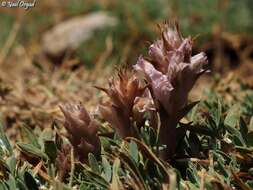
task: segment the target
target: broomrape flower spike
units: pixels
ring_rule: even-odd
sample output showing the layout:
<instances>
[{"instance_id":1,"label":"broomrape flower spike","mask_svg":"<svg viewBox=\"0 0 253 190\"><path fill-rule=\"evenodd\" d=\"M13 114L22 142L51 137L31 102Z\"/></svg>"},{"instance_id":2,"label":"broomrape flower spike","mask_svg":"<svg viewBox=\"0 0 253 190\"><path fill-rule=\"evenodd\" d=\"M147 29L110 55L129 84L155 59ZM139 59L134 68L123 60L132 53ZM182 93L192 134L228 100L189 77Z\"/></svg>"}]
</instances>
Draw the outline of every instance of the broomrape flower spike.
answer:
<instances>
[{"instance_id":1,"label":"broomrape flower spike","mask_svg":"<svg viewBox=\"0 0 253 190\"><path fill-rule=\"evenodd\" d=\"M149 48L149 55L148 59L144 59L141 55L139 58L136 65L133 66L135 70L143 72L150 83L152 88L153 93L155 97L162 105L169 115L174 115L174 113L180 110L185 106L187 102L187 98L190 91L194 85L199 76L205 72L204 66L207 64L207 59L206 55L202 52L194 56L191 56L193 42L191 38L183 38L179 31L178 24L173 29L169 24L165 23L161 28L162 38L154 42Z\"/></svg>"},{"instance_id":2,"label":"broomrape flower spike","mask_svg":"<svg viewBox=\"0 0 253 190\"><path fill-rule=\"evenodd\" d=\"M144 73L145 77L150 84L152 94L154 99L158 101L160 107L158 111L161 119L161 141L168 146L166 148L173 147L171 151L167 149L169 157L172 155L176 146L176 126L182 116L182 111L187 105L188 94L201 74L202 74L206 71L205 67L208 63L206 55L202 52L196 55L192 56L192 51L193 41L191 37L183 38L181 34L177 22L173 27L171 24L165 23L160 28L162 37L149 46L148 58L139 57L137 64L133 66L136 71Z\"/></svg>"},{"instance_id":3,"label":"broomrape flower spike","mask_svg":"<svg viewBox=\"0 0 253 190\"><path fill-rule=\"evenodd\" d=\"M157 126L158 114L160 119L160 139L162 144L166 145L166 150L160 154L165 159L171 159L175 152L177 144L178 129L176 127L180 120L194 104L187 105L188 94L193 87L198 77L206 71L207 59L206 55L202 52L196 55L192 56L192 49L193 41L190 37L183 38L176 23L174 27L166 23L161 26L161 38L156 41L149 47L148 58L139 57L137 64L133 66L136 71L144 73L145 79L149 84L146 84L132 71L125 67L120 68L116 77L109 79L109 88L96 87L106 93L109 98L108 101L99 105L98 113L101 119L108 122L115 130L118 135L123 138L128 137L138 137L135 125L136 123L137 128L143 126L146 119L145 116L148 111L150 119L150 126L155 128ZM99 140L97 136L97 125L81 104L69 104L60 107L65 117L65 127L69 133L68 137L74 148L76 155L86 155L90 152L94 153L99 152Z\"/></svg>"},{"instance_id":4,"label":"broomrape flower spike","mask_svg":"<svg viewBox=\"0 0 253 190\"><path fill-rule=\"evenodd\" d=\"M98 125L96 121L92 118L91 118L89 114L86 110L82 105L83 104L79 103L77 104L71 104L61 105L60 108L63 113L65 117L65 121L64 125L68 133L68 135L67 136L73 147L75 152L75 154L80 161L84 161L87 159L88 153L92 153L96 155L100 153L100 143L99 138L97 134L98 129Z\"/></svg>"},{"instance_id":5,"label":"broomrape flower spike","mask_svg":"<svg viewBox=\"0 0 253 190\"><path fill-rule=\"evenodd\" d=\"M119 69L117 77L110 79L108 88L104 88L98 87L97 88L105 92L108 96L111 99L105 103L100 105L98 110L100 115L102 119L109 122L119 135L122 138L130 136L136 136L136 132L133 126L134 120L138 124L142 123L143 117L145 111L150 111L154 110L154 104L152 104L152 98L148 90L144 84L140 81L135 74L124 67ZM143 105L143 101L144 97L148 104Z\"/></svg>"}]
</instances>

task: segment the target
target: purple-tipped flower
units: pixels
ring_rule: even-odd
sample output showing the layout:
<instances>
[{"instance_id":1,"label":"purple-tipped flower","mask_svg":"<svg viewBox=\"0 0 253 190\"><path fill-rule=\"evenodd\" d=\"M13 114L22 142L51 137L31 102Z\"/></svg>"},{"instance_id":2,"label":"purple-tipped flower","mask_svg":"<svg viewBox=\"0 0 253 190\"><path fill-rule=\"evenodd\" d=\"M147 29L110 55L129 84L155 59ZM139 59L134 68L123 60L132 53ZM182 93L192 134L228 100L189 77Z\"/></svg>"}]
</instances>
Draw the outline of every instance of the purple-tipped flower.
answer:
<instances>
[{"instance_id":1,"label":"purple-tipped flower","mask_svg":"<svg viewBox=\"0 0 253 190\"><path fill-rule=\"evenodd\" d=\"M143 72L150 83L152 88L153 93L155 97L160 103L167 112L168 115L172 116L172 117L186 105L189 92L192 88L200 75L205 72L204 66L207 64L207 58L203 52L200 53L194 56L191 56L192 52L192 46L193 42L191 38L183 38L180 33L178 27L171 28L169 24L165 24L162 28L162 38L153 43L149 48L149 58L145 59L141 56L140 56L136 65L134 65L134 69Z\"/></svg>"},{"instance_id":2,"label":"purple-tipped flower","mask_svg":"<svg viewBox=\"0 0 253 190\"><path fill-rule=\"evenodd\" d=\"M89 113L86 110L82 105L81 103L77 104L68 104L61 106L60 107L65 117L65 123L64 125L68 133L68 138L73 146L76 155L80 161L84 161L87 157L88 153L98 154L100 151L100 143L99 138L97 134L98 129L98 125L96 121L90 117Z\"/></svg>"},{"instance_id":3,"label":"purple-tipped flower","mask_svg":"<svg viewBox=\"0 0 253 190\"><path fill-rule=\"evenodd\" d=\"M153 98L159 103L159 107L158 111L160 116L161 123L160 138L163 144L167 145L167 149L162 153L162 157L169 160L175 152L177 144L177 131L176 127L183 115L184 116L187 104L188 94L193 87L198 77L206 71L205 66L207 63L207 56L202 52L196 55L192 56L192 49L193 41L190 37L186 38L183 38L179 31L178 25L172 28L169 24L164 24L161 28L161 38L153 43L149 48L149 57L146 59L140 56L136 65L134 65L134 69L143 73L150 85Z\"/></svg>"}]
</instances>

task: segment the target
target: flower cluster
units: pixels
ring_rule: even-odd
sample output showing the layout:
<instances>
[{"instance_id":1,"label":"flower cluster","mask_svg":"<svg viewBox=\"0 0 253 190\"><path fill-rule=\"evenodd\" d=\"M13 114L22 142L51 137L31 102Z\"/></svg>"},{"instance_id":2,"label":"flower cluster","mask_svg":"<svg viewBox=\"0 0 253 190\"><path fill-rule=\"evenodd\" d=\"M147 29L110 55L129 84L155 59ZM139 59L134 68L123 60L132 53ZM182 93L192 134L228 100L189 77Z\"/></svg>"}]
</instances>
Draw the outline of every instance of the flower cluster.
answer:
<instances>
[{"instance_id":1,"label":"flower cluster","mask_svg":"<svg viewBox=\"0 0 253 190\"><path fill-rule=\"evenodd\" d=\"M179 31L178 25L172 26L166 23L161 28L161 38L150 45L147 58L140 56L137 62L133 67L133 70L125 68L121 68L118 72L117 76L110 79L108 88L96 87L106 93L109 99L108 101L99 105L98 114L103 121L107 121L121 138L130 137L134 137L138 138L137 131L144 123L148 119L152 128L157 128L158 118L160 118L160 133L159 135L161 143L167 146L164 152L161 152L161 156L165 159L171 159L175 153L177 142L178 133L177 126L180 120L187 112L191 106L187 105L189 93L199 76L206 71L207 59L206 55L202 52L196 55L192 56L193 38L183 38ZM85 158L89 152L99 153L100 148L99 139L97 135L97 123L93 120L82 106L78 105L71 105L61 106L61 109L65 116L66 121L65 126L69 134L68 138L72 144L77 155L81 156L81 160ZM140 77L139 73L144 74L144 78Z\"/></svg>"}]
</instances>

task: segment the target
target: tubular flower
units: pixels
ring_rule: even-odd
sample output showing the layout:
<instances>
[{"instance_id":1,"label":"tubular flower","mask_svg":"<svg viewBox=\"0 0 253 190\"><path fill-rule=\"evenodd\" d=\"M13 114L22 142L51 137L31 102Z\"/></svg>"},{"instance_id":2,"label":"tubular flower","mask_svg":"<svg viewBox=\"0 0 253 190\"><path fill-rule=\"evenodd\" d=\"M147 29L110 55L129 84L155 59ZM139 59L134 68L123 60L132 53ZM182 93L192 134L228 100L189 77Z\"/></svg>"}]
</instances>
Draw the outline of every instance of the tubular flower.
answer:
<instances>
[{"instance_id":1,"label":"tubular flower","mask_svg":"<svg viewBox=\"0 0 253 190\"><path fill-rule=\"evenodd\" d=\"M143 125L148 118L145 117L145 114L149 114L150 126L154 128L157 128L158 122L157 124L158 117L157 119L157 114L154 101L149 90L147 89L146 88L142 96L140 97L136 97L134 103L133 110L133 118L137 125L138 126L143 126Z\"/></svg>"},{"instance_id":2,"label":"tubular flower","mask_svg":"<svg viewBox=\"0 0 253 190\"><path fill-rule=\"evenodd\" d=\"M61 105L60 108L63 113L65 117L65 123L64 125L68 133L68 136L67 136L73 147L76 155L80 161L85 161L88 155L88 153L99 154L100 150L100 143L99 138L97 134L98 129L98 125L96 121L90 117L89 113L86 110L82 105L81 103L77 104L71 104Z\"/></svg>"},{"instance_id":3,"label":"tubular flower","mask_svg":"<svg viewBox=\"0 0 253 190\"><path fill-rule=\"evenodd\" d=\"M167 112L168 115L172 116L186 106L188 95L190 91L194 85L199 76L207 70L204 68L207 63L207 57L203 52L191 57L193 41L190 37L186 38L182 37L176 24L175 28L171 28L169 24L164 24L161 30L162 34L162 38L154 42L149 48L149 55L148 59L144 59L141 55L139 58L136 65L133 66L135 70L143 72L151 85L153 94L155 98L159 101L162 106Z\"/></svg>"},{"instance_id":4,"label":"tubular flower","mask_svg":"<svg viewBox=\"0 0 253 190\"><path fill-rule=\"evenodd\" d=\"M105 88L97 87L99 89L105 92L111 100L99 106L99 113L102 118L110 123L112 126L121 137L135 136L135 131L133 125L133 120L137 118L138 111L142 112L153 109L150 102L148 107L142 107L142 110L138 110L137 106L139 98L143 97L144 93L147 89L135 75L124 68L119 70L118 78L112 78L109 82L109 87Z\"/></svg>"}]
</instances>

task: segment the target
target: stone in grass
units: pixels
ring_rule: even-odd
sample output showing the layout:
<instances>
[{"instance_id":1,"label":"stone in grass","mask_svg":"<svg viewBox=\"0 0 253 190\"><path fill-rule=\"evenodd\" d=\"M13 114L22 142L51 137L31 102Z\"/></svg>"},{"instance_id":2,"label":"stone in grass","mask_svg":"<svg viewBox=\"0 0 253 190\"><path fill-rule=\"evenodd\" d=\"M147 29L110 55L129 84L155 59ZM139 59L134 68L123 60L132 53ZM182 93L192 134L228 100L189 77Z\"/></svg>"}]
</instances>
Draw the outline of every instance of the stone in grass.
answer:
<instances>
[{"instance_id":1,"label":"stone in grass","mask_svg":"<svg viewBox=\"0 0 253 190\"><path fill-rule=\"evenodd\" d=\"M53 57L57 57L59 56L68 50L73 51L79 47L79 45L91 37L95 30L102 29L108 27L115 26L117 23L117 19L110 16L105 12L99 11L101 12L96 12L81 16L75 17L60 23L55 26L50 30L46 32L42 37L42 48L44 53Z\"/></svg>"}]
</instances>

